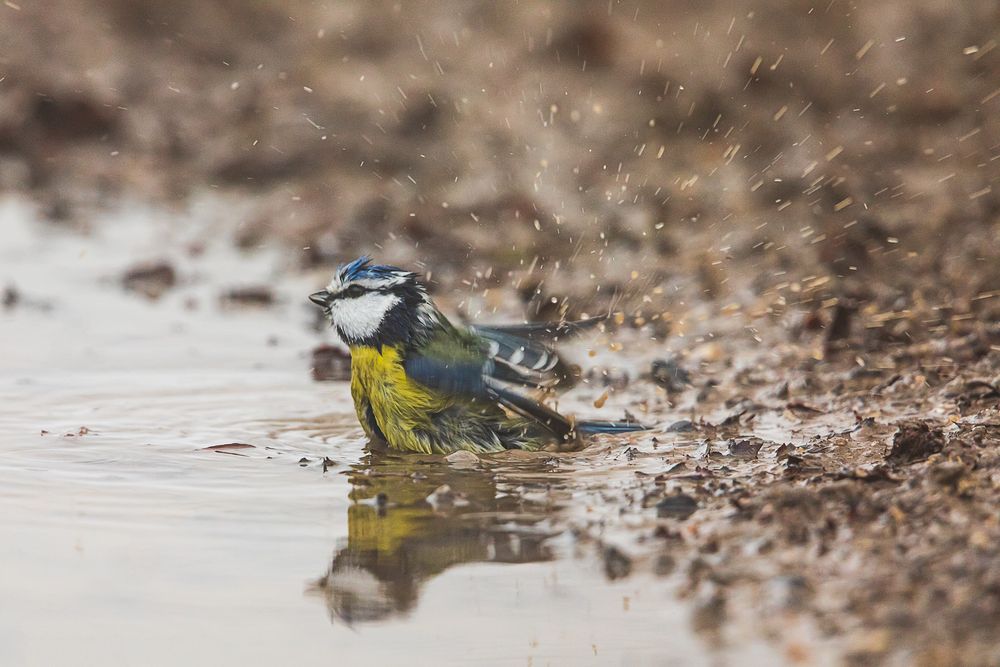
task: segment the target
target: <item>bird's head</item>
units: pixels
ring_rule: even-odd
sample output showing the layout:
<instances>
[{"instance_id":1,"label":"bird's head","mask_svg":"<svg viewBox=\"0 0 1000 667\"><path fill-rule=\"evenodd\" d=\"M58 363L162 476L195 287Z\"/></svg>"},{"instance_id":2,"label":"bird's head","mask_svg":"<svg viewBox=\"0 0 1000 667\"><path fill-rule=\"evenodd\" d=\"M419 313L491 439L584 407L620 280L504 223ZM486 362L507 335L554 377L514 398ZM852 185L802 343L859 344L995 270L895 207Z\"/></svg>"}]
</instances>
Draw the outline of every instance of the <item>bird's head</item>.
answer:
<instances>
[{"instance_id":1,"label":"bird's head","mask_svg":"<svg viewBox=\"0 0 1000 667\"><path fill-rule=\"evenodd\" d=\"M417 274L391 266L373 264L369 257L361 257L354 261L339 267L326 288L310 295L309 299L324 310L340 337L349 345L378 345L405 342L413 335L416 328L425 324L434 311L424 287Z\"/></svg>"}]
</instances>

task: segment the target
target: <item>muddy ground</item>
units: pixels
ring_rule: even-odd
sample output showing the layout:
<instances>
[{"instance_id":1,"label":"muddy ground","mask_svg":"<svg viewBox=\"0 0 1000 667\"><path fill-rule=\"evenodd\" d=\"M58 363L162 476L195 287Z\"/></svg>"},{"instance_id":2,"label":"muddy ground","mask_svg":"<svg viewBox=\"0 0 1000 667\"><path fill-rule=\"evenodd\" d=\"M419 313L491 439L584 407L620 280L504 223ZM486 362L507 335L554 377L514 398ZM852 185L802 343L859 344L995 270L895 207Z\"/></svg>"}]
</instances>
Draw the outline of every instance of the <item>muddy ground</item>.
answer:
<instances>
[{"instance_id":1,"label":"muddy ground","mask_svg":"<svg viewBox=\"0 0 1000 667\"><path fill-rule=\"evenodd\" d=\"M102 212L135 200L181 213L208 196L240 203L228 242L246 251L278 242L290 258L276 282L305 275L321 285L332 266L361 252L424 271L441 303L460 318L537 319L615 311L609 330L576 358L588 380L575 399L601 413L629 410L656 428L627 442L608 440L568 460L586 512L559 509L559 521L601 554L611 580L644 568L678 578L697 630L708 641L725 642L730 627L752 627L780 647L789 663L992 664L1000 663L1000 526L996 507L1000 484L1000 89L999 8L992 1L778 2L399 3L58 1L53 3L6 2L0 15L0 188L33 199L48 224L86 234L102 225ZM150 254L124 278L129 288L153 298L183 282L168 259ZM257 284L218 296L231 304L271 307L273 286ZM12 278L2 300L7 310L22 307L31 290Z\"/></svg>"}]
</instances>

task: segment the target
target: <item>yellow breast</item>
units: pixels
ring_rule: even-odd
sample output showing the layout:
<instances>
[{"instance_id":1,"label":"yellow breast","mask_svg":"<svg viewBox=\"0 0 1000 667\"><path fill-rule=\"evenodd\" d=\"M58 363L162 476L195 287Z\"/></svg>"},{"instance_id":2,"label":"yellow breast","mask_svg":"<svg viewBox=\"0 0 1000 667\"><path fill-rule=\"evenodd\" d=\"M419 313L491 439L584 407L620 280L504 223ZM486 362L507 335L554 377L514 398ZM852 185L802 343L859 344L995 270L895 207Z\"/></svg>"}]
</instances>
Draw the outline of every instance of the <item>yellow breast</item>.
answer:
<instances>
[{"instance_id":1,"label":"yellow breast","mask_svg":"<svg viewBox=\"0 0 1000 667\"><path fill-rule=\"evenodd\" d=\"M381 349L365 346L352 346L352 377L351 386L358 417L369 436L374 435L367 415L369 408L378 428L392 448L422 451L422 447L413 436L413 430L430 427L430 416L447 408L451 402L448 397L433 394L424 387L412 381L406 376L400 348L384 345Z\"/></svg>"}]
</instances>

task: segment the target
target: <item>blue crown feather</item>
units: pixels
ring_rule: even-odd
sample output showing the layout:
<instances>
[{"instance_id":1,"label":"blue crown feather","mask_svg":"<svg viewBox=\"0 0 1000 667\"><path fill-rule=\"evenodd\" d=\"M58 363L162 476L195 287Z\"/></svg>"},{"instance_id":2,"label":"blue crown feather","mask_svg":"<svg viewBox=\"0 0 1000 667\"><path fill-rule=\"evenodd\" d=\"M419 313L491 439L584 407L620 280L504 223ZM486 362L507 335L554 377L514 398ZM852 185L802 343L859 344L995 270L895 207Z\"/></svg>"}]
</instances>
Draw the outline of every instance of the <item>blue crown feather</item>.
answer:
<instances>
[{"instance_id":1,"label":"blue crown feather","mask_svg":"<svg viewBox=\"0 0 1000 667\"><path fill-rule=\"evenodd\" d=\"M368 277L368 271L372 261L372 258L366 255L363 255L349 263L342 266L340 272L343 282L351 281L362 278Z\"/></svg>"},{"instance_id":2,"label":"blue crown feather","mask_svg":"<svg viewBox=\"0 0 1000 667\"><path fill-rule=\"evenodd\" d=\"M416 278L415 274L390 265L373 265L371 257L364 255L341 267L340 271L341 281L345 283L365 279L374 280L403 277Z\"/></svg>"}]
</instances>

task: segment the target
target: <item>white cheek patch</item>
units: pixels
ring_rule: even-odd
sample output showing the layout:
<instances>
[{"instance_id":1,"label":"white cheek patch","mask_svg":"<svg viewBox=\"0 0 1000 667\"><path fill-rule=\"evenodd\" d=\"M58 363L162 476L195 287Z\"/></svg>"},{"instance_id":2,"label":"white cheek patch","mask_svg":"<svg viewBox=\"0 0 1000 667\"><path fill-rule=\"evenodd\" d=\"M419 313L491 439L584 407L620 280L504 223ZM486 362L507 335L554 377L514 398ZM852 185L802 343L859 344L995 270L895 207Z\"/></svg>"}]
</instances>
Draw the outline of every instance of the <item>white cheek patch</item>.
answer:
<instances>
[{"instance_id":1,"label":"white cheek patch","mask_svg":"<svg viewBox=\"0 0 1000 667\"><path fill-rule=\"evenodd\" d=\"M378 330L387 313L402 300L397 296L392 294L369 293L356 298L339 298L334 301L331 308L331 320L342 335L350 341L372 337Z\"/></svg>"}]
</instances>

